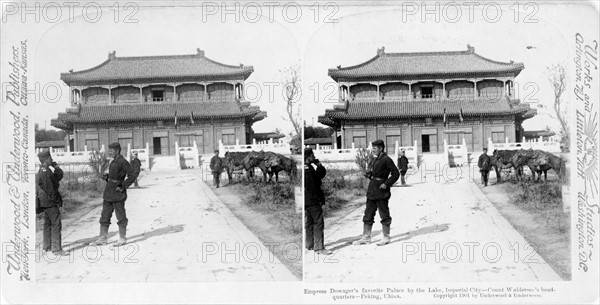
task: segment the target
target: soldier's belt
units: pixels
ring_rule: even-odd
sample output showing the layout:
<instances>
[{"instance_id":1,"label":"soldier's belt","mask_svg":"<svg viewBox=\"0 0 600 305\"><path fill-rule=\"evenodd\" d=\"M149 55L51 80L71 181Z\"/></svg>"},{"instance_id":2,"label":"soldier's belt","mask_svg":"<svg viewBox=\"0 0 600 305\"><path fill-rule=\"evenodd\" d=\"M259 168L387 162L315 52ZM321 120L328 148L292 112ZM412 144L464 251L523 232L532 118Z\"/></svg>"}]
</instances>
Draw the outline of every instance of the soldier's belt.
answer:
<instances>
[{"instance_id":1,"label":"soldier's belt","mask_svg":"<svg viewBox=\"0 0 600 305\"><path fill-rule=\"evenodd\" d=\"M382 181L388 180L386 178L372 177L373 180Z\"/></svg>"},{"instance_id":2,"label":"soldier's belt","mask_svg":"<svg viewBox=\"0 0 600 305\"><path fill-rule=\"evenodd\" d=\"M120 183L124 181L124 180L113 179L109 179L106 181L116 183Z\"/></svg>"}]
</instances>

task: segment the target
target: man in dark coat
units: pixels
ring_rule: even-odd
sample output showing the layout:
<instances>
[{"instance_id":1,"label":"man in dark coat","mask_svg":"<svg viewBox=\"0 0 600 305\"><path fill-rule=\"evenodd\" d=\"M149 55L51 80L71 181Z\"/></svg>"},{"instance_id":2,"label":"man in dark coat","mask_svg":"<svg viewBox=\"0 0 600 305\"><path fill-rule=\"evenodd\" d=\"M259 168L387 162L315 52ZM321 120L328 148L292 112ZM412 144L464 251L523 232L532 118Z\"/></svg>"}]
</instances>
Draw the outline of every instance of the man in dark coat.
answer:
<instances>
[{"instance_id":1,"label":"man in dark coat","mask_svg":"<svg viewBox=\"0 0 600 305\"><path fill-rule=\"evenodd\" d=\"M322 206L325 204L325 198L321 187L322 181L326 174L326 170L315 157L312 148L306 148L304 151L304 158L305 162L304 167L304 176L305 182L304 186L305 208L306 247L310 250L314 250L319 254L328 255L332 252L324 248L324 219ZM313 164L317 166L315 171Z\"/></svg>"},{"instance_id":2,"label":"man in dark coat","mask_svg":"<svg viewBox=\"0 0 600 305\"><path fill-rule=\"evenodd\" d=\"M210 167L213 177L213 182L217 189L218 188L220 187L220 177L222 170L223 162L221 158L219 156L219 150L215 150L215 154L211 159L210 163Z\"/></svg>"},{"instance_id":3,"label":"man in dark coat","mask_svg":"<svg viewBox=\"0 0 600 305\"><path fill-rule=\"evenodd\" d=\"M45 150L38 154L41 165L36 178L36 213L44 213L43 246L43 251L52 251L53 254L61 256L66 254L62 249L62 241L61 232L62 228L60 208L63 204L61 195L59 192L59 184L63 177L63 172L56 162L53 161L49 151Z\"/></svg>"},{"instance_id":4,"label":"man in dark coat","mask_svg":"<svg viewBox=\"0 0 600 305\"><path fill-rule=\"evenodd\" d=\"M109 165L109 170L108 174L104 174L102 178L107 182L105 188L103 199L103 206L100 219L100 237L91 245L104 245L108 244L108 232L113 211L115 212L118 221L119 233L119 239L115 246L121 246L126 244L126 229L128 222L126 215L125 204L127 197L126 191L137 177L134 172L128 161L120 154L121 148L119 143L113 143L109 145L108 156L113 159Z\"/></svg>"},{"instance_id":5,"label":"man in dark coat","mask_svg":"<svg viewBox=\"0 0 600 305\"><path fill-rule=\"evenodd\" d=\"M138 158L138 152L136 151L135 150L132 154L131 161L130 159L130 164L136 177L136 179L134 181L134 186L135 188L139 188L138 180L140 172L141 172L141 162Z\"/></svg>"},{"instance_id":6,"label":"man in dark coat","mask_svg":"<svg viewBox=\"0 0 600 305\"><path fill-rule=\"evenodd\" d=\"M484 186L487 186L488 182L489 172L492 164L490 156L488 156L487 152L487 148L483 148L483 152L480 156L478 160L478 166L480 170L481 176L481 181Z\"/></svg>"},{"instance_id":7,"label":"man in dark coat","mask_svg":"<svg viewBox=\"0 0 600 305\"><path fill-rule=\"evenodd\" d=\"M408 160L406 156L405 155L405 151L403 150L401 150L400 156L397 163L400 170L401 179L401 183L402 185L406 185L405 176L407 172L408 168Z\"/></svg>"},{"instance_id":8,"label":"man in dark coat","mask_svg":"<svg viewBox=\"0 0 600 305\"><path fill-rule=\"evenodd\" d=\"M375 215L378 210L381 219L383 239L376 245L381 246L390 243L390 227L392 219L390 215L388 203L391 196L390 188L399 178L400 174L397 167L389 156L384 152L385 146L383 140L377 140L372 143L374 157L368 166L367 173L364 175L370 180L367 192L366 206L363 219L364 227L362 238L354 242L355 245L360 245L369 244L371 240L371 233Z\"/></svg>"}]
</instances>

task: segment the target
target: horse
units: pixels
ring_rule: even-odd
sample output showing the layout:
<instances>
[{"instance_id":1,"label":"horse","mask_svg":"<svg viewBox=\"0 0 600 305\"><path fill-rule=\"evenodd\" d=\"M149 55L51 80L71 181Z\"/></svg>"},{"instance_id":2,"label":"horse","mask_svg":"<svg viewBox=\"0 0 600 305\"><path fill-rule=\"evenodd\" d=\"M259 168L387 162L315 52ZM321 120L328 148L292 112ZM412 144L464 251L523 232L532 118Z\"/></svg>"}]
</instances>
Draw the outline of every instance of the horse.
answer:
<instances>
[{"instance_id":1,"label":"horse","mask_svg":"<svg viewBox=\"0 0 600 305\"><path fill-rule=\"evenodd\" d=\"M521 170L520 166L516 165L513 161L513 156L519 151L515 150L494 150L491 158L492 160L492 166L495 171L497 180L499 183L502 182L501 177L501 170L505 168L514 167L517 173Z\"/></svg>"},{"instance_id":2,"label":"horse","mask_svg":"<svg viewBox=\"0 0 600 305\"><path fill-rule=\"evenodd\" d=\"M292 182L297 178L297 167L296 162L293 158L288 158L282 155L273 153L265 156L264 163L265 166L269 175L269 183L271 180L274 173L275 175L275 181L278 182L278 173L281 171L285 171L289 177Z\"/></svg>"},{"instance_id":3,"label":"horse","mask_svg":"<svg viewBox=\"0 0 600 305\"><path fill-rule=\"evenodd\" d=\"M222 163L222 168L227 171L228 177L231 184L233 172L239 170L244 169L243 162L244 158L250 153L248 152L226 152L224 157L220 159L224 161Z\"/></svg>"},{"instance_id":4,"label":"horse","mask_svg":"<svg viewBox=\"0 0 600 305\"><path fill-rule=\"evenodd\" d=\"M538 182L541 178L542 173L544 173L544 180L547 181L547 171L550 169L554 169L560 180L561 174L561 170L563 166L563 162L562 158L551 153L540 150L534 150L531 149L527 150L522 150L517 153L514 157L514 162L521 165L527 165L530 169L532 173L532 179ZM535 179L535 173L539 174L538 175L537 179Z\"/></svg>"}]
</instances>

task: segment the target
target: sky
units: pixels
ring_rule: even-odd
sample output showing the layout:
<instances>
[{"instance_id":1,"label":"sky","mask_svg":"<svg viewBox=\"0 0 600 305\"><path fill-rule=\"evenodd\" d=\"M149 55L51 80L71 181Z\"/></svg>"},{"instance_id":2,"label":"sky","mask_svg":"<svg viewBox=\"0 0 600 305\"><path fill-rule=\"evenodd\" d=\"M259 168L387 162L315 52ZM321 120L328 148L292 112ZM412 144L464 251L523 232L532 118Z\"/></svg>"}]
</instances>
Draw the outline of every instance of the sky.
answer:
<instances>
[{"instance_id":1,"label":"sky","mask_svg":"<svg viewBox=\"0 0 600 305\"><path fill-rule=\"evenodd\" d=\"M113 10L107 8L97 22L86 21L81 15L81 9L76 9L72 23L64 13L62 22L30 22L23 24L11 15L2 30L2 54L5 59L9 48L6 44L27 38L29 45L32 78L43 87L49 84L59 84L63 93L56 103L40 102L35 109L35 122L50 129L50 120L68 107L68 88L60 79L60 73L72 69L76 71L93 67L106 60L109 52L115 50L117 56L136 56L194 54L197 48L204 49L206 57L222 63L252 65L255 71L246 81L258 84L247 94L255 104L268 113L268 117L254 125L255 132L273 131L277 128L286 133L292 131L292 125L282 117L286 115L281 86L277 86L271 95L269 83L278 83L281 79L280 70L293 65L300 66L302 78L302 94L300 99L307 125L323 126L317 123L317 117L337 102L337 88L326 72L330 68L359 64L375 56L377 49L383 46L387 52L459 51L467 49L467 43L474 47L477 54L493 60L507 62L511 60L524 63L525 68L516 79L518 98L535 106L539 104L552 105L553 93L545 74L546 66L561 62L572 65L574 32L583 27L598 28L597 10L588 5L550 5L538 4L534 7L505 8L496 20L495 9L488 9L487 15L480 9L460 8L461 16L457 18L456 11L446 6L441 7L439 14L422 16L422 7L413 15L407 14L408 8L386 2L382 5L303 6L298 12L292 8L276 7L269 11L263 7L260 18L256 18L256 9L250 6L237 7L237 15L221 15L223 8L194 6L187 2L188 7L141 7L132 15L135 23L124 23L123 19L131 12L122 8L116 22ZM559 123L546 115L547 110L540 109L538 116L525 122L525 130L543 129L547 126L557 131ZM6 70L6 61L2 60L2 71ZM161 2L150 2L156 6Z\"/></svg>"}]
</instances>

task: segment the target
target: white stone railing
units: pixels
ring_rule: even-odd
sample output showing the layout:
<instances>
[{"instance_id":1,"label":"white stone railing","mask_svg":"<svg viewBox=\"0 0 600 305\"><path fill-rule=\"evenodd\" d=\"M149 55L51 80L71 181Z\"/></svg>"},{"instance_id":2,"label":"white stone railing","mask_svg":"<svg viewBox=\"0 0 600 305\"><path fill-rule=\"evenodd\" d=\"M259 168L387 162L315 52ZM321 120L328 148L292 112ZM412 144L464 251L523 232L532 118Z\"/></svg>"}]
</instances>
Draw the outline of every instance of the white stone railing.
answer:
<instances>
[{"instance_id":1,"label":"white stone railing","mask_svg":"<svg viewBox=\"0 0 600 305\"><path fill-rule=\"evenodd\" d=\"M193 146L179 147L177 140L175 143L175 156L174 156L178 169L187 168L194 168L199 166L199 152L197 148L197 144L195 140L193 143Z\"/></svg>"},{"instance_id":2,"label":"white stone railing","mask_svg":"<svg viewBox=\"0 0 600 305\"><path fill-rule=\"evenodd\" d=\"M318 160L326 162L355 162L357 154L360 148L356 148L354 143L352 143L350 148L342 149L328 146L322 147L317 144L313 151ZM390 156L396 164L401 150L405 150L405 155L409 162L409 166L417 167L418 159L417 141L415 140L413 146L399 146L397 140L395 144L396 149L392 152L390 152ZM369 144L368 150L372 149L370 142ZM304 147L309 147L308 145Z\"/></svg>"},{"instance_id":3,"label":"white stone railing","mask_svg":"<svg viewBox=\"0 0 600 305\"><path fill-rule=\"evenodd\" d=\"M315 149L313 149L316 158L323 162L355 162L356 158L359 148L355 148L354 142L352 143L352 147L344 149L332 148L327 146L322 148L318 143Z\"/></svg>"},{"instance_id":4,"label":"white stone railing","mask_svg":"<svg viewBox=\"0 0 600 305\"><path fill-rule=\"evenodd\" d=\"M65 164L85 164L89 163L91 157L94 151L92 150L88 150L86 145L84 147L84 151L64 151L64 149L55 149L50 146L47 150L51 153L52 159L60 165ZM46 149L36 148L36 154ZM103 153L105 149L104 145L102 145L99 151Z\"/></svg>"},{"instance_id":5,"label":"white stone railing","mask_svg":"<svg viewBox=\"0 0 600 305\"><path fill-rule=\"evenodd\" d=\"M267 141L262 141L258 142L254 139L253 144L239 144L239 140L236 139L236 145L224 145L220 139L219 141L219 156L224 157L226 152L236 152L263 151L269 151L285 155L291 154L291 148L289 142L278 143L274 143L272 138Z\"/></svg>"},{"instance_id":6,"label":"white stone railing","mask_svg":"<svg viewBox=\"0 0 600 305\"><path fill-rule=\"evenodd\" d=\"M133 152L137 152L138 154L138 159L140 160L141 164L141 168L146 170L150 170L150 157L149 148L149 144L147 141L145 148L134 148L132 149L130 144L128 144L127 149L127 160L131 160L131 156Z\"/></svg>"},{"instance_id":7,"label":"white stone railing","mask_svg":"<svg viewBox=\"0 0 600 305\"><path fill-rule=\"evenodd\" d=\"M447 158L449 166L454 166L458 165L461 166L464 164L468 163L468 154L467 145L464 137L462 140L462 144L448 144L446 139L444 139L444 153Z\"/></svg>"},{"instance_id":8,"label":"white stone railing","mask_svg":"<svg viewBox=\"0 0 600 305\"><path fill-rule=\"evenodd\" d=\"M545 151L553 153L561 153L560 143L558 140L551 138L551 140L545 141L540 137L539 139L527 141L523 137L523 142L509 142L507 137L504 143L493 143L491 139L492 138L488 138L488 155L492 155L494 150L507 150L530 149L536 149Z\"/></svg>"}]
</instances>

